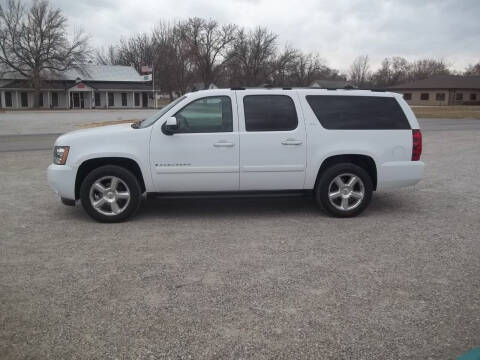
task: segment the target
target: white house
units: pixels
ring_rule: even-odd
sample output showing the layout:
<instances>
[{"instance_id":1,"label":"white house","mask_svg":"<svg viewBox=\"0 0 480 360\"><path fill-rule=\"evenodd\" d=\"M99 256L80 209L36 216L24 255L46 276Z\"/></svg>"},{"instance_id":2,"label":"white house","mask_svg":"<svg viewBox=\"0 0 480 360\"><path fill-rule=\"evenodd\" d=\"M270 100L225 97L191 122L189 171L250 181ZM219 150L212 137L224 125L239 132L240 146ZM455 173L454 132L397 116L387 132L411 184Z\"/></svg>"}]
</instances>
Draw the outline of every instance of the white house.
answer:
<instances>
[{"instance_id":1,"label":"white house","mask_svg":"<svg viewBox=\"0 0 480 360\"><path fill-rule=\"evenodd\" d=\"M114 65L84 65L81 70L74 69L66 71L59 75L53 75L43 81L41 87L40 108L50 109L61 108L65 109L118 108L130 108L153 107L152 85L151 78L140 75L133 67ZM4 73L0 78L0 108L13 109L32 108L34 104L34 90L29 80L15 73Z\"/></svg>"}]
</instances>

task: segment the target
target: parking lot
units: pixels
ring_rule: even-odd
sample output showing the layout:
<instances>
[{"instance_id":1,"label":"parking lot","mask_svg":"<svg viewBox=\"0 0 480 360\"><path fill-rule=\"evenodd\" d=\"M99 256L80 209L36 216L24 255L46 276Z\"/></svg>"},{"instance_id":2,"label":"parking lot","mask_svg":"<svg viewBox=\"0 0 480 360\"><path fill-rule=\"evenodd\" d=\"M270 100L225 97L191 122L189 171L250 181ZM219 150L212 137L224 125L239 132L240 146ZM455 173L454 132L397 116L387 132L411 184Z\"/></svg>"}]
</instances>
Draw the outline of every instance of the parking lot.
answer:
<instances>
[{"instance_id":1,"label":"parking lot","mask_svg":"<svg viewBox=\"0 0 480 360\"><path fill-rule=\"evenodd\" d=\"M34 358L70 359L245 358L378 359L452 359L480 344L480 128L474 127L462 130L453 126L424 133L425 179L415 187L375 193L370 207L362 216L352 219L333 219L320 212L312 200L303 198L160 200L148 201L132 221L120 224L101 224L93 222L79 206L72 208L63 206L46 184L45 169L51 161L51 151L0 152L0 354L2 359Z\"/></svg>"}]
</instances>

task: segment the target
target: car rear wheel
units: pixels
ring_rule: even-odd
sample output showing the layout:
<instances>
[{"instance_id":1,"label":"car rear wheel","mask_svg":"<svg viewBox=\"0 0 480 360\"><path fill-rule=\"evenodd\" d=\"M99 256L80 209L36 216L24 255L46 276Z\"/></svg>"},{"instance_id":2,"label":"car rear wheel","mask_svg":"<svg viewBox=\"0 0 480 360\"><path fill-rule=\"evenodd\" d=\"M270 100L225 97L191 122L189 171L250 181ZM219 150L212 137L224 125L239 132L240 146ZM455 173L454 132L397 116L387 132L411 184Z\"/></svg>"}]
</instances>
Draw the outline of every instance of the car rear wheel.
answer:
<instances>
[{"instance_id":1,"label":"car rear wheel","mask_svg":"<svg viewBox=\"0 0 480 360\"><path fill-rule=\"evenodd\" d=\"M351 163L341 163L329 167L321 176L315 190L315 194L317 202L328 214L338 217L353 217L363 212L368 205L371 199L373 189L372 180L369 175L363 168Z\"/></svg>"},{"instance_id":2,"label":"car rear wheel","mask_svg":"<svg viewBox=\"0 0 480 360\"><path fill-rule=\"evenodd\" d=\"M130 217L138 210L141 200L141 187L136 177L128 170L119 166L107 165L98 168L89 173L82 183L80 190L80 197L82 205L87 213L96 220L102 222L118 222L126 220Z\"/></svg>"}]
</instances>

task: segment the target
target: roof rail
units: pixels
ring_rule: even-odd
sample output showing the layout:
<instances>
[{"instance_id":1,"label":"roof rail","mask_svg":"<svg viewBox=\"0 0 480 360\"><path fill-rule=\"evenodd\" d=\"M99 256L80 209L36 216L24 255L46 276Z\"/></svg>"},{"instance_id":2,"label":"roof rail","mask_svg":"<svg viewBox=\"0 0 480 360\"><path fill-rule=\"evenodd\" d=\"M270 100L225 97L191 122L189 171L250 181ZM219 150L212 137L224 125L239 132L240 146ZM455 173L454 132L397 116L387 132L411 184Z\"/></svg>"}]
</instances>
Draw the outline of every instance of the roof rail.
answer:
<instances>
[{"instance_id":1,"label":"roof rail","mask_svg":"<svg viewBox=\"0 0 480 360\"><path fill-rule=\"evenodd\" d=\"M243 87L231 87L230 90L245 90L245 88Z\"/></svg>"}]
</instances>

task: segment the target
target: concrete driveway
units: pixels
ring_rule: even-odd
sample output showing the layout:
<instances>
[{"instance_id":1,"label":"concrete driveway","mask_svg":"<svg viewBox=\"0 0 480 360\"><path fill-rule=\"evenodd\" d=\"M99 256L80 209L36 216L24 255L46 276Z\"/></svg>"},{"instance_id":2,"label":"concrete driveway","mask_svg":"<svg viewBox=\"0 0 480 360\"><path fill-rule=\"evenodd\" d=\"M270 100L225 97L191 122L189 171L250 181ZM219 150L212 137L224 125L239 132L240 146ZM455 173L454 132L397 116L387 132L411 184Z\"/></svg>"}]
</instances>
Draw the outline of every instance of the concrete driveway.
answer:
<instances>
[{"instance_id":1,"label":"concrete driveway","mask_svg":"<svg viewBox=\"0 0 480 360\"><path fill-rule=\"evenodd\" d=\"M370 208L360 217L347 220L325 217L309 199L158 200L145 203L137 217L130 222L112 225L92 222L79 207L64 207L46 185L45 170L51 159L51 151L4 152L0 156L0 352L2 359L298 359L452 359L480 344L480 194L480 130L459 131L424 131L424 159L427 165L425 180L413 188L375 194Z\"/></svg>"}]
</instances>

